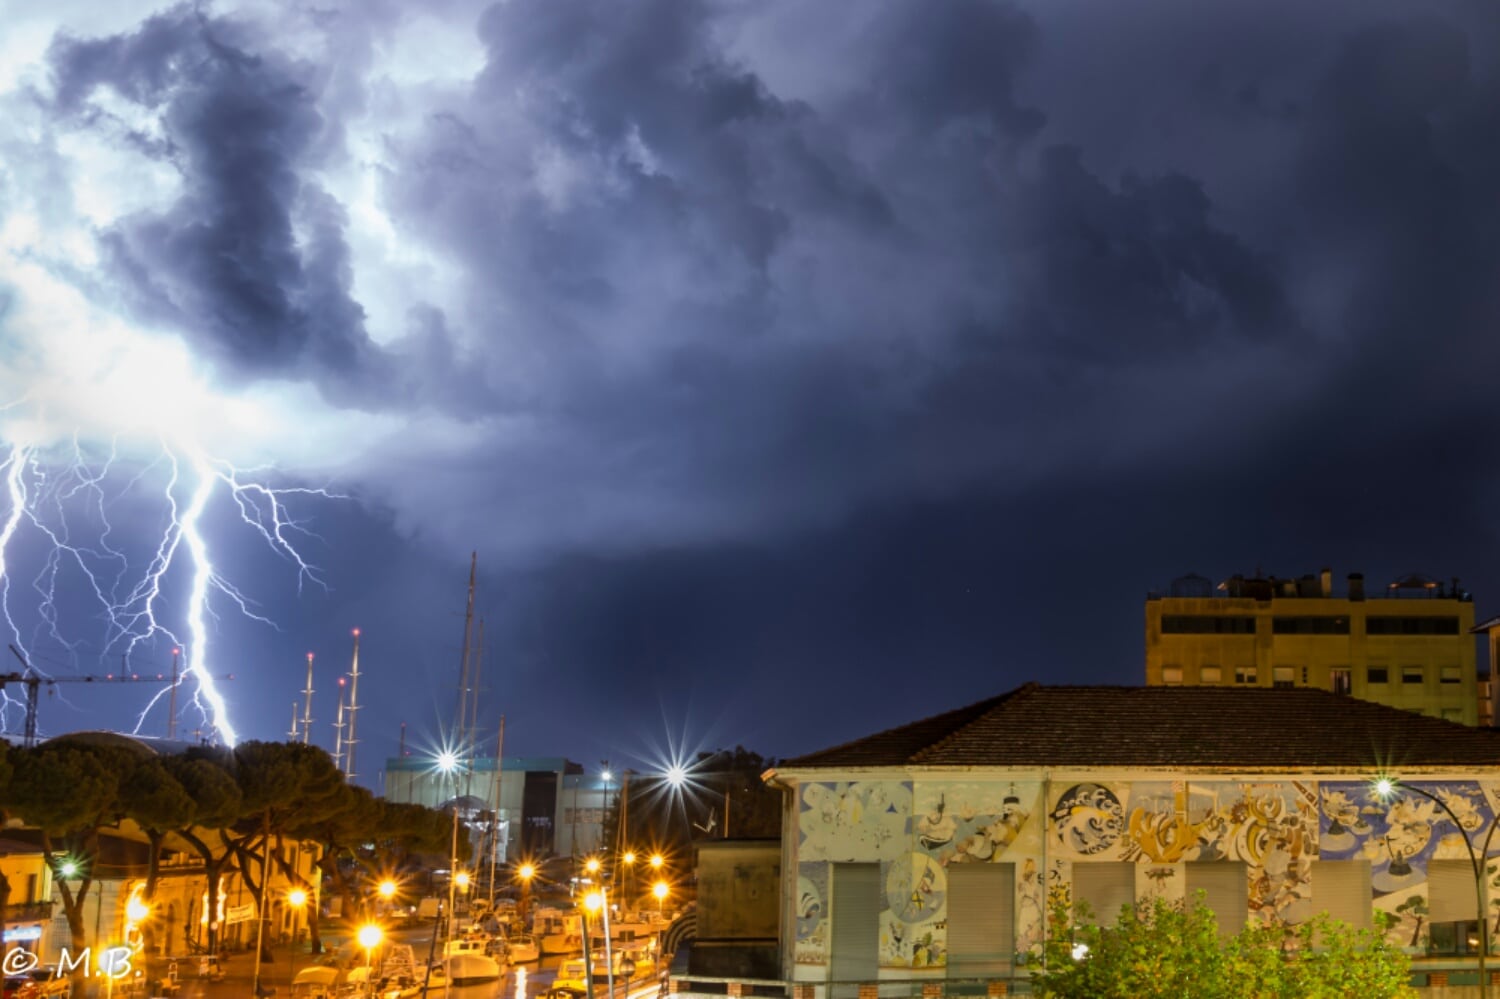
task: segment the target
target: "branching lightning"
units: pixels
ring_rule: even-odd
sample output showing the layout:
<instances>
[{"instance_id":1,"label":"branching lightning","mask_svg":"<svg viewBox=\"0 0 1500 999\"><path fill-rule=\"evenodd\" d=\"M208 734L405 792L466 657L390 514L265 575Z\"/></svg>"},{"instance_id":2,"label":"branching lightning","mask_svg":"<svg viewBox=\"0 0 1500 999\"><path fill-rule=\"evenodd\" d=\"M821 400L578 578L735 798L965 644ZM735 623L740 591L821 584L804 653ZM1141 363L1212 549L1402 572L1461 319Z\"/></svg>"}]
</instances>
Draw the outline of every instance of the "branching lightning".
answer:
<instances>
[{"instance_id":1,"label":"branching lightning","mask_svg":"<svg viewBox=\"0 0 1500 999\"><path fill-rule=\"evenodd\" d=\"M68 448L11 442L0 464L6 505L0 530L0 616L11 640L39 673L28 649L45 639L64 649L75 670L93 656L99 664L122 659L127 667L165 642L182 650L181 682L190 682L190 703L201 713L206 733L228 745L238 741L224 693L217 684L211 626L220 610L231 610L274 628L275 624L219 569L210 535L238 525L294 568L299 594L305 584L323 585L317 570L298 548L314 537L293 511L292 503L338 496L326 489L277 485L269 468L241 469L178 440L157 438L141 457L122 458L117 441L94 455L75 439ZM12 731L21 702L0 690L0 720ZM92 642L69 636L65 620L91 622L99 631ZM18 618L23 571L31 589L25 614L37 623L24 629ZM169 688L153 697L136 721L137 732Z\"/></svg>"}]
</instances>

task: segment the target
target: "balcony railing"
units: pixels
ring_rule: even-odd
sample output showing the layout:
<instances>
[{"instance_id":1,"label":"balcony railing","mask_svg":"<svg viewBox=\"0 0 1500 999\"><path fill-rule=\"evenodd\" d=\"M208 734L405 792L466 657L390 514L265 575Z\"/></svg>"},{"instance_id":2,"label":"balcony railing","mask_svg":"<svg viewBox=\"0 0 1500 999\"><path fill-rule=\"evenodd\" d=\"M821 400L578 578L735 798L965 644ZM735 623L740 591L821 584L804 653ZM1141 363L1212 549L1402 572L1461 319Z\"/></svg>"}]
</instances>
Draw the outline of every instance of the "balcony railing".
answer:
<instances>
[{"instance_id":1,"label":"balcony railing","mask_svg":"<svg viewBox=\"0 0 1500 999\"><path fill-rule=\"evenodd\" d=\"M48 920L52 917L53 902L25 902L21 903L12 903L5 906L3 911L6 924L28 921Z\"/></svg>"}]
</instances>

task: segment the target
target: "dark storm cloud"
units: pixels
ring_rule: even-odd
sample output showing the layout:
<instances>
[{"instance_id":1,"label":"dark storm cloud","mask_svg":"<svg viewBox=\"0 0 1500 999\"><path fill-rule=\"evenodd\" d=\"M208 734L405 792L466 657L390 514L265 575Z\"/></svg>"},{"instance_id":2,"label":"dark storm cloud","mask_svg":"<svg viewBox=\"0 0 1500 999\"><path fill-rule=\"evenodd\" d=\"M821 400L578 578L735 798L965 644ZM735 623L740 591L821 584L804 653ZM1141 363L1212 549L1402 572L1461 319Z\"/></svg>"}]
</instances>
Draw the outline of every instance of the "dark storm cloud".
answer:
<instances>
[{"instance_id":1,"label":"dark storm cloud","mask_svg":"<svg viewBox=\"0 0 1500 999\"><path fill-rule=\"evenodd\" d=\"M1500 337L1500 98L1493 5L1345 3L1058 5L973 2L830 5L508 0L470 19L484 62L472 80L384 97L378 48L407 28L397 8L327 18L323 30L357 39L358 56L329 76L278 51L275 32L172 12L114 39L60 42L55 51L58 110L86 121L100 87L165 113L163 134L135 139L182 170L183 194L168 210L126 218L106 236L138 307L169 319L231 375L315 379L335 401L376 385L393 408L439 405L477 419L473 436L435 454L430 438L402 442L372 476L406 532L468 549L508 574L498 642L534 704L569 677L571 718L600 729L670 685L711 684L714 671L754 673L741 687L796 745L801 750L986 694L1014 679L1139 680L1140 594L1181 572L1364 570L1374 579L1412 568L1473 579L1477 593L1499 594L1488 451ZM342 127L379 107L379 205L402 240L451 266L453 284L401 303L398 339L376 346L349 233L350 212L318 172L347 152ZM794 683L856 705L847 729L811 739L778 696ZM431 580L438 555L405 553Z\"/></svg>"},{"instance_id":2,"label":"dark storm cloud","mask_svg":"<svg viewBox=\"0 0 1500 999\"><path fill-rule=\"evenodd\" d=\"M340 127L319 109L314 68L279 57L263 35L239 24L183 8L149 19L134 33L101 39L58 38L51 51L57 111L88 123L103 116L85 101L101 87L162 115L162 139L128 133L144 153L170 162L182 177L182 194L168 210L128 216L101 236L109 261L122 282L122 291L141 314L173 325L231 381L271 377L316 381L330 401L368 409L383 403L430 401L430 392L400 369L401 359L374 345L365 329L365 309L353 298L346 209L309 175L337 146ZM420 373L435 379L452 376L452 368ZM438 397L451 409L455 393Z\"/></svg>"}]
</instances>

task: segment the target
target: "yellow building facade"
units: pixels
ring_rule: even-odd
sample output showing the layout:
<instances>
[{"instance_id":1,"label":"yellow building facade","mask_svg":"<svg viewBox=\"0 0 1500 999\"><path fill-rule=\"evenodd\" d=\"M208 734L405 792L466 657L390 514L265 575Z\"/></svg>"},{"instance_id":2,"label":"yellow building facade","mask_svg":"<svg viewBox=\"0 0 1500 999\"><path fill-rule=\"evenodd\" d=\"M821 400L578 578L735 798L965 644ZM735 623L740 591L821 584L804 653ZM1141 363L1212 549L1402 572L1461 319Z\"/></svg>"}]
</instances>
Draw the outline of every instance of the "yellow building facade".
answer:
<instances>
[{"instance_id":1,"label":"yellow building facade","mask_svg":"<svg viewBox=\"0 0 1500 999\"><path fill-rule=\"evenodd\" d=\"M1491 724L1489 698L1481 698L1476 666L1473 599L1454 582L1449 584L1419 576L1402 577L1383 588L1367 591L1361 574L1348 575L1343 595L1334 595L1331 570L1294 579L1233 577L1216 585L1202 576L1189 576L1176 579L1165 594L1148 594L1145 613L1146 682L1149 686L1308 687L1339 693L1472 726Z\"/></svg>"}]
</instances>

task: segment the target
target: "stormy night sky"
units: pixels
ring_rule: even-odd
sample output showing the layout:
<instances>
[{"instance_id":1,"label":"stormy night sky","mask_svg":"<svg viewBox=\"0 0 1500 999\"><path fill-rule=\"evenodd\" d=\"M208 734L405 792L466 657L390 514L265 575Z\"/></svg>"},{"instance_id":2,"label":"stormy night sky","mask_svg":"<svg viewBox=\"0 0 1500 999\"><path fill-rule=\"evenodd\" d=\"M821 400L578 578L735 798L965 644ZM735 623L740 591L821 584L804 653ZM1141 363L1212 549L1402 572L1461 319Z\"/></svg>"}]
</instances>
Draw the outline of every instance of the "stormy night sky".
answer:
<instances>
[{"instance_id":1,"label":"stormy night sky","mask_svg":"<svg viewBox=\"0 0 1500 999\"><path fill-rule=\"evenodd\" d=\"M194 586L206 594L204 671L219 677L239 738L284 738L312 650L318 667L315 739L332 744L333 673L348 670L351 627L362 627L359 774L372 784L404 721L415 752L434 748L455 710L469 553L478 551L484 740L506 715L506 752L650 769L671 749L742 745L773 757L810 751L1028 682L1142 683L1144 596L1183 575L1363 573L1374 587L1411 570L1463 581L1481 619L1500 612L1496 393L1500 356L1500 8L1487 0L1190 3L1185 0L829 4L724 0L346 0L161 6L124 0L6 0L0 19L0 500L5 638L50 675L167 669L173 643L191 643ZM133 726L156 688L59 686L42 699L41 730ZM192 531L178 532L200 482L216 482ZM166 705L156 704L139 731L165 734Z\"/></svg>"}]
</instances>

